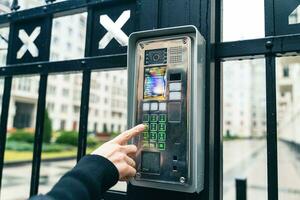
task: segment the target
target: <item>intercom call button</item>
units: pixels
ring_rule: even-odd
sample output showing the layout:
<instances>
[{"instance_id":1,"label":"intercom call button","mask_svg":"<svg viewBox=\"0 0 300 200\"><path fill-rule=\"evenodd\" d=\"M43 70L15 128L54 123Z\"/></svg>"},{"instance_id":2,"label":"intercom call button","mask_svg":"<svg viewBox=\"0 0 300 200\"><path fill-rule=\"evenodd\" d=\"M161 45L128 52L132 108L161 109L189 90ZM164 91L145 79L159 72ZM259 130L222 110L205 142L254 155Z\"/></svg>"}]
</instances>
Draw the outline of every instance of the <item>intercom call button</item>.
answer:
<instances>
[{"instance_id":1,"label":"intercom call button","mask_svg":"<svg viewBox=\"0 0 300 200\"><path fill-rule=\"evenodd\" d=\"M150 104L148 103L143 103L143 111L149 111L150 109Z\"/></svg>"},{"instance_id":2,"label":"intercom call button","mask_svg":"<svg viewBox=\"0 0 300 200\"><path fill-rule=\"evenodd\" d=\"M164 102L160 103L159 104L159 111L166 111L167 109L167 104Z\"/></svg>"},{"instance_id":3,"label":"intercom call button","mask_svg":"<svg viewBox=\"0 0 300 200\"><path fill-rule=\"evenodd\" d=\"M150 108L151 111L155 111L158 110L158 103L154 102L156 103L151 103Z\"/></svg>"},{"instance_id":4,"label":"intercom call button","mask_svg":"<svg viewBox=\"0 0 300 200\"><path fill-rule=\"evenodd\" d=\"M169 86L169 90L172 91L181 91L181 83L179 82L177 83L170 83Z\"/></svg>"}]
</instances>

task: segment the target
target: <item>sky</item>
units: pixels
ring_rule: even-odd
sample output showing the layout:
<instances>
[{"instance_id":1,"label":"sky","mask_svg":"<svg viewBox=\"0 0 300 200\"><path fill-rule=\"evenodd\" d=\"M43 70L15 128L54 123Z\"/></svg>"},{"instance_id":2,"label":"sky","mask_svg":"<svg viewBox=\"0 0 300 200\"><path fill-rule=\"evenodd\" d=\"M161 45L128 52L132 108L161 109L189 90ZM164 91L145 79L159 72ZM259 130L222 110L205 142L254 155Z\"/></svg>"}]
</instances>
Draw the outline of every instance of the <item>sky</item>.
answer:
<instances>
[{"instance_id":1,"label":"sky","mask_svg":"<svg viewBox=\"0 0 300 200\"><path fill-rule=\"evenodd\" d=\"M237 40L250 39L264 37L264 0L223 0L223 41L232 41ZM39 2L39 0L36 1ZM25 1L27 0L22 0Z\"/></svg>"},{"instance_id":2,"label":"sky","mask_svg":"<svg viewBox=\"0 0 300 200\"><path fill-rule=\"evenodd\" d=\"M223 0L223 41L230 41L248 39L259 38L264 37L264 0Z\"/></svg>"}]
</instances>

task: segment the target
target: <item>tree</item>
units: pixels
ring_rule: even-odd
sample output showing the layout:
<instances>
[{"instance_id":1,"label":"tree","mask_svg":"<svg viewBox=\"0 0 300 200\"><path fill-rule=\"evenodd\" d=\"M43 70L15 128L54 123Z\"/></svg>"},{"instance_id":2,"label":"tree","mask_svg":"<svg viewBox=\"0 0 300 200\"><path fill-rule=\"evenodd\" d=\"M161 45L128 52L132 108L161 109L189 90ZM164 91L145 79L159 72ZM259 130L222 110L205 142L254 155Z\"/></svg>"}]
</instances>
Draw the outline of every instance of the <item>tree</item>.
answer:
<instances>
[{"instance_id":1,"label":"tree","mask_svg":"<svg viewBox=\"0 0 300 200\"><path fill-rule=\"evenodd\" d=\"M47 109L45 111L44 126L43 142L45 143L49 143L51 142L52 134L52 123L50 118L49 117Z\"/></svg>"}]
</instances>

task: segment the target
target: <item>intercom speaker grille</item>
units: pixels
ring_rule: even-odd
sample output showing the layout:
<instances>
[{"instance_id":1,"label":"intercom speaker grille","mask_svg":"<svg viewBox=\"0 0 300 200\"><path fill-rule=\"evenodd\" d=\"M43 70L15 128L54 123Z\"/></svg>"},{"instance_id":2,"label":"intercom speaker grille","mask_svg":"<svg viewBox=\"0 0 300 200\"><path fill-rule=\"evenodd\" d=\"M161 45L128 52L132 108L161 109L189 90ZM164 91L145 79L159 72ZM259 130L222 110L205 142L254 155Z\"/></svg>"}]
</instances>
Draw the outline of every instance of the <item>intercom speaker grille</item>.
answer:
<instances>
[{"instance_id":1,"label":"intercom speaker grille","mask_svg":"<svg viewBox=\"0 0 300 200\"><path fill-rule=\"evenodd\" d=\"M173 62L173 64L175 63L179 63L183 62L183 50L182 46L177 46L175 47L170 47L170 61L171 65Z\"/></svg>"}]
</instances>

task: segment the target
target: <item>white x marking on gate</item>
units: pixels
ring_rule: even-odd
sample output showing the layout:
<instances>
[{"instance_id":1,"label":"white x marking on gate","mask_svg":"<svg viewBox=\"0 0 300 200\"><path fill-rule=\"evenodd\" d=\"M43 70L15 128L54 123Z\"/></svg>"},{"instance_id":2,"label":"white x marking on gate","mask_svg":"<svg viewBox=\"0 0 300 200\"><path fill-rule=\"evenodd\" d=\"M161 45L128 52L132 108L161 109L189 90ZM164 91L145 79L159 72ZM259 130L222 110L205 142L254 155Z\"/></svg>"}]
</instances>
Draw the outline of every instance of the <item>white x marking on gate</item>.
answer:
<instances>
[{"instance_id":1,"label":"white x marking on gate","mask_svg":"<svg viewBox=\"0 0 300 200\"><path fill-rule=\"evenodd\" d=\"M24 29L19 30L19 34L18 36L23 43L23 45L19 50L17 53L17 59L21 59L25 54L28 50L32 56L33 57L38 57L39 53L39 51L37 47L34 42L39 35L41 31L41 27L36 27L30 36L26 33Z\"/></svg>"},{"instance_id":2,"label":"white x marking on gate","mask_svg":"<svg viewBox=\"0 0 300 200\"><path fill-rule=\"evenodd\" d=\"M108 31L100 41L99 44L99 49L104 49L109 43L113 38L115 38L121 46L127 46L128 44L128 37L121 29L128 20L129 20L130 16L130 10L125 10L127 11L124 11L116 21L117 22L113 22L110 17L107 16L109 15L101 15L100 18L100 24Z\"/></svg>"}]
</instances>

